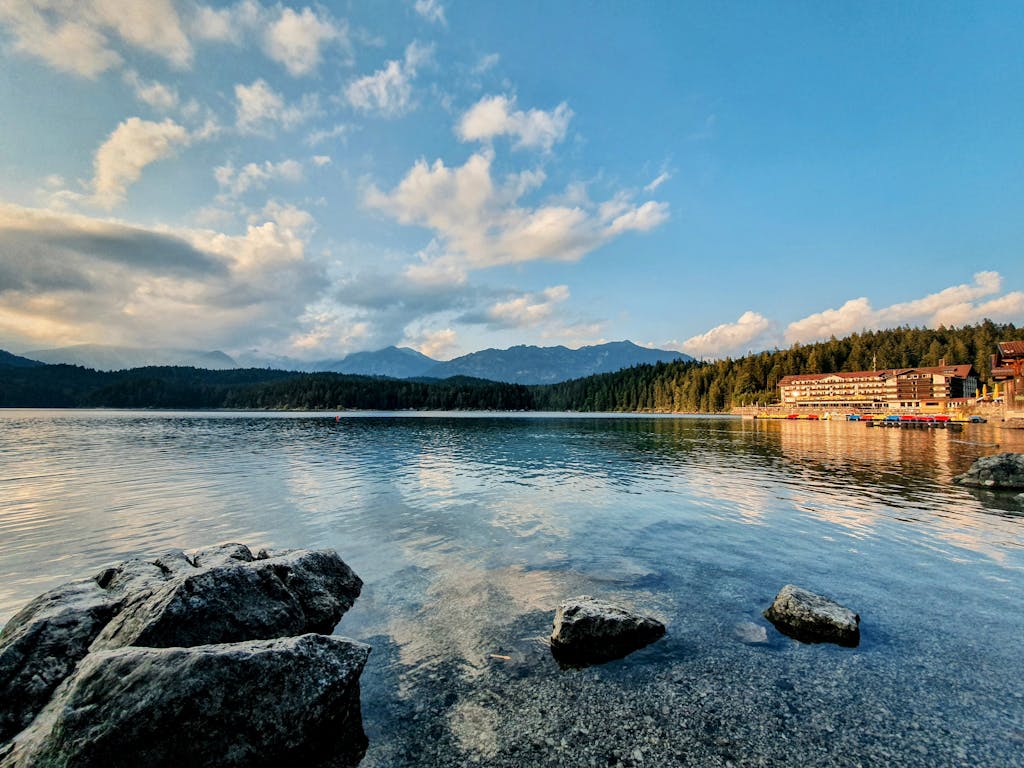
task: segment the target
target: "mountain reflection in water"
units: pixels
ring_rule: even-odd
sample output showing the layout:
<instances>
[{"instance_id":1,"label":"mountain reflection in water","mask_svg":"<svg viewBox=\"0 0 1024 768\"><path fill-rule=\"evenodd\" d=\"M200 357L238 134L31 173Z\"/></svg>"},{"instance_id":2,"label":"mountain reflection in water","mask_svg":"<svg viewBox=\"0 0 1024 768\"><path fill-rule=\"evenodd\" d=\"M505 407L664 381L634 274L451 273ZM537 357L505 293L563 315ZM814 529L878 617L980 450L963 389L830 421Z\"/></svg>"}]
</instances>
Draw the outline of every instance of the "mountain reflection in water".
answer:
<instances>
[{"instance_id":1,"label":"mountain reflection in water","mask_svg":"<svg viewBox=\"0 0 1024 768\"><path fill-rule=\"evenodd\" d=\"M124 557L232 540L258 547L334 547L367 583L363 595L336 631L375 646L363 680L364 719L371 744L363 765L750 765L1015 765L1024 742L1020 638L1024 632L1024 506L1011 495L966 491L949 483L977 457L1001 450L1024 451L1024 433L971 424L962 432L869 429L849 422L742 421L738 419L454 414L303 414L60 412L11 410L0 415L0 623L40 591ZM560 670L543 643L557 601L584 592L630 604L666 621L667 638L621 661L582 670ZM857 649L802 645L779 635L759 614L787 581L830 595L861 613L863 641ZM767 628L768 642L745 644L751 624Z\"/></svg>"}]
</instances>

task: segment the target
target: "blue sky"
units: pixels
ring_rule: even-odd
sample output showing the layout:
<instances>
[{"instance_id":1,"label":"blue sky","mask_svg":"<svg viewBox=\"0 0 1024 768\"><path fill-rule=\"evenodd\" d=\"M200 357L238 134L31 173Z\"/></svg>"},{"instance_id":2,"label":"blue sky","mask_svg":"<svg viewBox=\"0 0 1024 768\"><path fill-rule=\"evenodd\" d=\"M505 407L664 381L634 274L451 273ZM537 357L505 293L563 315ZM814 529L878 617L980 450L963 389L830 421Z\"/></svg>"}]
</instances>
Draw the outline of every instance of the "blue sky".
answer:
<instances>
[{"instance_id":1,"label":"blue sky","mask_svg":"<svg viewBox=\"0 0 1024 768\"><path fill-rule=\"evenodd\" d=\"M399 343L440 358L519 343L580 345L622 338L711 358L895 325L960 325L984 318L1024 323L1024 5L1017 3L684 3L387 1L307 4L146 0L0 0L0 347L16 351L81 343L213 349L317 359Z\"/></svg>"}]
</instances>

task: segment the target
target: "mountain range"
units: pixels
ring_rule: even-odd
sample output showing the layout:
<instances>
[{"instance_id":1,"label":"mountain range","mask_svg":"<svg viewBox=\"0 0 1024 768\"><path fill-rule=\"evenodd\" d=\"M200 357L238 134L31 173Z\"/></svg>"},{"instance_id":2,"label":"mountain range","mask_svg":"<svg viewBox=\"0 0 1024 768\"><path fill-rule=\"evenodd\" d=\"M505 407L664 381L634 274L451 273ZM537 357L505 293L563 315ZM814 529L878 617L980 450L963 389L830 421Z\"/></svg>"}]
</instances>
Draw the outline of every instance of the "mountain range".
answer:
<instances>
[{"instance_id":1,"label":"mountain range","mask_svg":"<svg viewBox=\"0 0 1024 768\"><path fill-rule=\"evenodd\" d=\"M456 376L465 376L517 384L546 384L615 371L641 364L693 359L683 353L642 347L627 340L572 349L563 346L547 347L520 345L502 350L490 348L445 361L436 360L409 348L391 346L380 350L354 353L337 360L301 361L285 357L267 357L252 353L241 353L235 359L220 351L139 348L96 345L85 345L25 352L22 357L0 352L0 365L24 365L39 361L45 363L65 363L100 370L120 370L153 365L189 366L214 370L245 367L314 372L323 371L404 379L444 379Z\"/></svg>"},{"instance_id":2,"label":"mountain range","mask_svg":"<svg viewBox=\"0 0 1024 768\"><path fill-rule=\"evenodd\" d=\"M147 348L90 344L83 344L54 349L33 350L22 353L22 357L48 364L70 364L103 371L122 370L147 366L188 366L213 370L224 370L238 367L235 361L223 352L183 349Z\"/></svg>"}]
</instances>

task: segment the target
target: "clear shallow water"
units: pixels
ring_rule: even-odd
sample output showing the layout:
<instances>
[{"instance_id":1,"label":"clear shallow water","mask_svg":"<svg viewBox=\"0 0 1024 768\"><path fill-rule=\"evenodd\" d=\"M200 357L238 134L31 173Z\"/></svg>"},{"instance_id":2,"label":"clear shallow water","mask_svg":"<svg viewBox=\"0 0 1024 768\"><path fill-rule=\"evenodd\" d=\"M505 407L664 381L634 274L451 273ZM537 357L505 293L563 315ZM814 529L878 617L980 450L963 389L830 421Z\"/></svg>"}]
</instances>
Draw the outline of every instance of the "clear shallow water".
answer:
<instances>
[{"instance_id":1,"label":"clear shallow water","mask_svg":"<svg viewBox=\"0 0 1024 768\"><path fill-rule=\"evenodd\" d=\"M962 432L886 430L839 422L756 422L717 418L568 418L478 415L325 415L13 411L0 412L0 623L41 591L121 558L230 540L258 547L334 547L367 583L361 598L336 631L375 646L363 679L364 724L371 743L363 766L442 765L1019 765L1024 751L1024 507L1010 496L971 492L948 484L977 457L1001 450L1024 451L1024 433L971 425ZM622 602L656 615L669 625L666 639L621 661L581 670L561 670L542 644L558 601L583 592ZM787 581L829 594L862 614L862 643L857 649L802 645L778 634L759 614ZM734 633L746 621L767 628L768 643L747 646Z\"/></svg>"}]
</instances>

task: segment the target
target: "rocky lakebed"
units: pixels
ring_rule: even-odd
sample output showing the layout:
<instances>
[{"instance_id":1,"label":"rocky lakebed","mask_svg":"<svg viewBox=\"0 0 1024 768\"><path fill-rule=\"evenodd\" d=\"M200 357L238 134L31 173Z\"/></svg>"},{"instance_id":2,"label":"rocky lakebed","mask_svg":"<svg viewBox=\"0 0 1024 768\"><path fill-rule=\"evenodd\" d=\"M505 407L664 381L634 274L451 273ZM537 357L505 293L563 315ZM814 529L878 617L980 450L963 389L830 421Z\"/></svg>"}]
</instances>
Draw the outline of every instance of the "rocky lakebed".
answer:
<instances>
[{"instance_id":1,"label":"rocky lakebed","mask_svg":"<svg viewBox=\"0 0 1024 768\"><path fill-rule=\"evenodd\" d=\"M355 766L366 754L359 680L372 650L369 644L331 634L362 592L362 581L334 550L253 551L240 543L124 561L39 595L9 621L0 635L0 768L159 766ZM661 669L639 667L633 692L617 704L622 716L591 730L586 712L608 709L608 701L596 701L600 685L580 685L601 666L662 640L671 629L656 618L587 594L554 605L544 649L566 672L563 686L551 679L506 687L506 701L465 696L453 729L462 742L449 763L423 744L424 765L476 763L528 766L543 763L575 765L745 765L742 743L777 741L776 760L757 759L759 765L799 765L816 759L798 743L787 744L789 720L801 709L842 695L845 664L836 662L835 691L802 690L799 678L748 679L750 689L735 684L732 712L702 706L700 690L715 685L716 671L677 663ZM856 648L862 639L858 613L808 589L787 583L762 614L778 632L801 643ZM1024 455L1002 454L982 459L954 482L982 488L1024 488ZM764 685L793 692L791 711L779 711L775 721L743 717L746 705ZM765 625L744 621L735 626L735 640L753 647L769 642ZM850 735L836 732L824 711L818 725L838 742ZM490 740L500 733L506 747L499 761ZM510 672L514 676L518 659L498 655ZM967 753L945 756L952 765L968 760ZM551 720L563 722L559 738L552 737ZM416 748L395 734L395 749ZM524 717L502 717L502 712L529 713ZM880 701L880 724L888 710Z\"/></svg>"}]
</instances>

